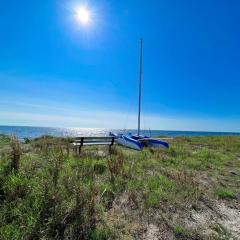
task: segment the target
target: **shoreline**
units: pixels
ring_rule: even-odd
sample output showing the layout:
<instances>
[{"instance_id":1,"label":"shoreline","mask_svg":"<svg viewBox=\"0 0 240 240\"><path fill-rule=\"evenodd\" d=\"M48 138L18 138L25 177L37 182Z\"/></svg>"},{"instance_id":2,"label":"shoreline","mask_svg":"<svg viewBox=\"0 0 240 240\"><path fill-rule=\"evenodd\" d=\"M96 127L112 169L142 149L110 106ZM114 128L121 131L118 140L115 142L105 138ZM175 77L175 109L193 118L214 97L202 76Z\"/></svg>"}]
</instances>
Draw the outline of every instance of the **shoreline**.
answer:
<instances>
[{"instance_id":1,"label":"shoreline","mask_svg":"<svg viewBox=\"0 0 240 240\"><path fill-rule=\"evenodd\" d=\"M127 134L129 132L136 134L138 130L134 129L110 129L102 128L104 129L98 128L61 128L45 127L15 126L0 126L0 134L4 134L9 135L14 134L21 139L28 138L32 139L44 135L49 135L57 137L77 137L82 136L87 137L96 136L108 136L110 131L114 131L114 132L118 133L122 132ZM155 130L142 130L140 134L153 137L163 136L166 137L171 137L204 136L240 136L240 133L224 132L208 132L200 131L202 132L194 131L177 131Z\"/></svg>"}]
</instances>

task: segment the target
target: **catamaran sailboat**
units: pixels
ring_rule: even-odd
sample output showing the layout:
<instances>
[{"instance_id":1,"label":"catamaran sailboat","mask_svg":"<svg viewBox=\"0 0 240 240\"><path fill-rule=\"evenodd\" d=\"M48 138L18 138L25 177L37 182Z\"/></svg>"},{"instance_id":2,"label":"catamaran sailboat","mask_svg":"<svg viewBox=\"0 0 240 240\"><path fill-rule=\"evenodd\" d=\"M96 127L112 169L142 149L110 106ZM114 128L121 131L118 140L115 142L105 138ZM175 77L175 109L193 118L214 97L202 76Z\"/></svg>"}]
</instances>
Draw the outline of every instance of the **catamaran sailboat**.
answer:
<instances>
[{"instance_id":1,"label":"catamaran sailboat","mask_svg":"<svg viewBox=\"0 0 240 240\"><path fill-rule=\"evenodd\" d=\"M163 149L169 148L169 144L166 142L159 139L140 135L141 112L141 102L142 82L142 53L143 41L141 37L140 42L140 68L139 89L138 110L138 131L136 135L132 135L131 133L127 134L119 134L110 132L110 136L114 136L116 139L117 143L123 146L139 151L143 149L143 147L160 148L165 148Z\"/></svg>"}]
</instances>

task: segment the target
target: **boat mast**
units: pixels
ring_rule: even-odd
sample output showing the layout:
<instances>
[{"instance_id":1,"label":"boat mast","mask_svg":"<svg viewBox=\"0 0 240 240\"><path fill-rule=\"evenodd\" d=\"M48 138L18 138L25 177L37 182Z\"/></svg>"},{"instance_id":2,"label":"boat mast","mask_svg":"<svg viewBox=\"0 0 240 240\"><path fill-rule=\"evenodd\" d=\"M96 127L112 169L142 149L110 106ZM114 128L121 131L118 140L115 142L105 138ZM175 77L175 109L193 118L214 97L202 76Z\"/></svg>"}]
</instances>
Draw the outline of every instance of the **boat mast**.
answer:
<instances>
[{"instance_id":1,"label":"boat mast","mask_svg":"<svg viewBox=\"0 0 240 240\"><path fill-rule=\"evenodd\" d=\"M143 40L141 37L140 42L140 69L139 84L139 92L138 107L138 137L140 134L140 128L141 112L141 101L142 85L142 52L143 44Z\"/></svg>"}]
</instances>

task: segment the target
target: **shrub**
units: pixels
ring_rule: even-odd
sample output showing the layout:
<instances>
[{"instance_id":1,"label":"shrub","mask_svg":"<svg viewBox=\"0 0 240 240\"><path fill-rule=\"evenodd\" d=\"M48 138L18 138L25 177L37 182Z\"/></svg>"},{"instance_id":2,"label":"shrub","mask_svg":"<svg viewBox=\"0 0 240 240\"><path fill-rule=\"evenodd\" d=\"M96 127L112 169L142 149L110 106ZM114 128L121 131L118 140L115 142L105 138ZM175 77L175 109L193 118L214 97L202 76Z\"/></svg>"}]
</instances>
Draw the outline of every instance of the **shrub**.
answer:
<instances>
[{"instance_id":1,"label":"shrub","mask_svg":"<svg viewBox=\"0 0 240 240\"><path fill-rule=\"evenodd\" d=\"M19 174L12 174L7 177L4 184L4 192L6 197L8 201L12 201L18 198L22 198L27 194L28 190L28 182L27 178Z\"/></svg>"},{"instance_id":2,"label":"shrub","mask_svg":"<svg viewBox=\"0 0 240 240\"><path fill-rule=\"evenodd\" d=\"M235 198L235 194L232 190L225 188L220 188L216 191L216 195L217 195L219 199L231 199Z\"/></svg>"},{"instance_id":3,"label":"shrub","mask_svg":"<svg viewBox=\"0 0 240 240\"><path fill-rule=\"evenodd\" d=\"M98 174L103 174L105 171L106 170L106 166L102 163L95 163L94 166L94 172Z\"/></svg>"},{"instance_id":4,"label":"shrub","mask_svg":"<svg viewBox=\"0 0 240 240\"><path fill-rule=\"evenodd\" d=\"M155 192L155 191L153 192L149 192L145 202L147 207L157 207L161 198L161 194L159 192Z\"/></svg>"},{"instance_id":5,"label":"shrub","mask_svg":"<svg viewBox=\"0 0 240 240\"><path fill-rule=\"evenodd\" d=\"M11 167L10 165L11 171L12 172L18 172L20 159L22 153L19 141L17 140L16 136L12 136L11 139L12 156Z\"/></svg>"},{"instance_id":6,"label":"shrub","mask_svg":"<svg viewBox=\"0 0 240 240\"><path fill-rule=\"evenodd\" d=\"M188 232L183 226L177 225L175 225L173 230L176 238L179 239L179 238L182 239L191 239Z\"/></svg>"},{"instance_id":7,"label":"shrub","mask_svg":"<svg viewBox=\"0 0 240 240\"><path fill-rule=\"evenodd\" d=\"M0 145L5 145L9 144L11 140L8 136L1 134L0 135Z\"/></svg>"},{"instance_id":8,"label":"shrub","mask_svg":"<svg viewBox=\"0 0 240 240\"><path fill-rule=\"evenodd\" d=\"M101 227L96 228L95 230L91 232L89 239L94 240L103 240L114 239L116 238L115 234L110 228L101 226Z\"/></svg>"},{"instance_id":9,"label":"shrub","mask_svg":"<svg viewBox=\"0 0 240 240\"><path fill-rule=\"evenodd\" d=\"M25 144L29 144L31 142L30 138L24 138L24 142Z\"/></svg>"}]
</instances>

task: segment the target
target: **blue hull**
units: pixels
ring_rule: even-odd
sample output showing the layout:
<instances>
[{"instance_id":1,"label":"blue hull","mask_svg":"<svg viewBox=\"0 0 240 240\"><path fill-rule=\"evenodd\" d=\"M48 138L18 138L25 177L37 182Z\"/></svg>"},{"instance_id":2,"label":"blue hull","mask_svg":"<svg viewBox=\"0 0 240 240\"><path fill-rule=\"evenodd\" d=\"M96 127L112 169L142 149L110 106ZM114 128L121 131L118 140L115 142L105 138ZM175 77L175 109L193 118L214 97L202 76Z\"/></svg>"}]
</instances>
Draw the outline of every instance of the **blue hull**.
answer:
<instances>
[{"instance_id":1,"label":"blue hull","mask_svg":"<svg viewBox=\"0 0 240 240\"><path fill-rule=\"evenodd\" d=\"M146 143L147 146L150 147L155 148L159 148L168 149L169 148L169 144L168 143L161 140L149 139Z\"/></svg>"},{"instance_id":2,"label":"blue hull","mask_svg":"<svg viewBox=\"0 0 240 240\"><path fill-rule=\"evenodd\" d=\"M117 143L121 145L135 150L140 151L142 150L143 146L139 141L132 138L131 137L131 136L119 134L114 133L110 133L110 137L111 136L117 137L116 138Z\"/></svg>"},{"instance_id":3,"label":"blue hull","mask_svg":"<svg viewBox=\"0 0 240 240\"><path fill-rule=\"evenodd\" d=\"M130 135L118 134L114 133L110 133L110 136L112 136L116 137L116 141L121 145L132 149L140 151L144 147L158 148L167 149L169 148L169 144L166 142L159 139L151 138L144 136L139 136L128 134Z\"/></svg>"}]
</instances>

